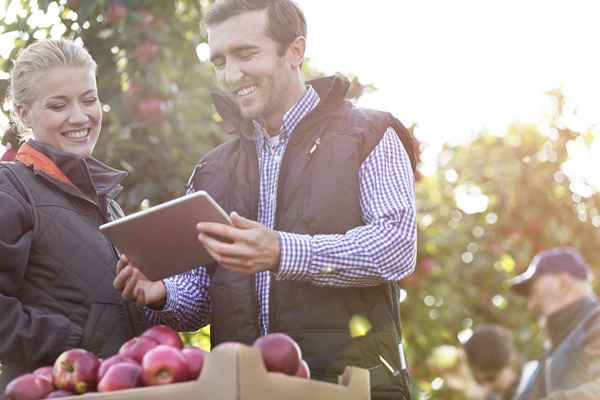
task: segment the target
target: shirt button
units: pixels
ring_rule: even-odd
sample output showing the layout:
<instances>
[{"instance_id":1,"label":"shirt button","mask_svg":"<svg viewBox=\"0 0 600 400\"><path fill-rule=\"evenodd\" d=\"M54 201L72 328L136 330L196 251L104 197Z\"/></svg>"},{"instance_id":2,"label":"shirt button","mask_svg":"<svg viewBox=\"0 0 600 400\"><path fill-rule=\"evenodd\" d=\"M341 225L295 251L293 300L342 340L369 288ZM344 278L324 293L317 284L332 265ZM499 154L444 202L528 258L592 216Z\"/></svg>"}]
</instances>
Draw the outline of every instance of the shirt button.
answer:
<instances>
[{"instance_id":1,"label":"shirt button","mask_svg":"<svg viewBox=\"0 0 600 400\"><path fill-rule=\"evenodd\" d=\"M328 274L333 272L334 270L334 268L330 266L327 266L323 268L323 272Z\"/></svg>"}]
</instances>

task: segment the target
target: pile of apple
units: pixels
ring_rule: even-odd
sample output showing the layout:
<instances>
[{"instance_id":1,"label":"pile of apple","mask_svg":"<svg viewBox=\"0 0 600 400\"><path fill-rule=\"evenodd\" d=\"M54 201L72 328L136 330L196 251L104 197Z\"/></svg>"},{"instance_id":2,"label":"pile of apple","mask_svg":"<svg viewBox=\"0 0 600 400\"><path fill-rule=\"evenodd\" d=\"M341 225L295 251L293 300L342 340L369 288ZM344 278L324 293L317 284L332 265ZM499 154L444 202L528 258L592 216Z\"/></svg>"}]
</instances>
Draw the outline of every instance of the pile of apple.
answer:
<instances>
[{"instance_id":1,"label":"pile of apple","mask_svg":"<svg viewBox=\"0 0 600 400\"><path fill-rule=\"evenodd\" d=\"M53 366L41 367L31 373L19 376L10 382L5 389L6 400L33 400L66 397L91 392L107 392L145 386L161 385L197 379L202 370L206 353L197 347L184 347L178 332L165 325L157 325L146 330L143 334L124 343L117 354L103 360L88 351L81 349L73 349L63 352L56 360ZM265 368L271 372L278 372L293 376L310 379L310 371L306 362L302 360L299 345L292 339L283 333L274 333L257 339L253 346L260 348ZM216 347L236 347L241 345L235 342L227 342Z\"/></svg>"}]
</instances>

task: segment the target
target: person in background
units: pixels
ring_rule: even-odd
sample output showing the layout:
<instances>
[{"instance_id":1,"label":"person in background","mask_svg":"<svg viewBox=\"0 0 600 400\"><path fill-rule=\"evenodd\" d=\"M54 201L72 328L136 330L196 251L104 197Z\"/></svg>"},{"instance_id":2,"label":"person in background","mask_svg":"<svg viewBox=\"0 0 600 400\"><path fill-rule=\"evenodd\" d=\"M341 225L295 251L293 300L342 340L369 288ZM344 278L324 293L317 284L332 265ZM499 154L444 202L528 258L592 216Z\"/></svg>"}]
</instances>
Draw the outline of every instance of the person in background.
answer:
<instances>
[{"instance_id":1,"label":"person in background","mask_svg":"<svg viewBox=\"0 0 600 400\"><path fill-rule=\"evenodd\" d=\"M518 390L520 380L522 364L522 358L516 349L511 332L504 327L494 324L482 324L475 328L472 335L463 345L470 371L475 380L483 389L481 398L487 400L510 400Z\"/></svg>"},{"instance_id":2,"label":"person in background","mask_svg":"<svg viewBox=\"0 0 600 400\"><path fill-rule=\"evenodd\" d=\"M10 94L16 120L20 127L30 133L31 138L19 148L15 162L0 162L0 369L0 394L12 378L45 365L52 365L59 354L70 348L83 348L103 357L114 354L126 340L140 333L146 327L143 312L124 300L113 287L114 267L118 257L112 245L98 230L99 225L123 214L114 199L121 189L120 183L126 173L112 169L91 157L101 131L102 113L96 82L96 64L86 49L70 41L46 39L35 43L20 52L10 76Z\"/></svg>"},{"instance_id":3,"label":"person in background","mask_svg":"<svg viewBox=\"0 0 600 400\"><path fill-rule=\"evenodd\" d=\"M592 289L592 274L590 268L576 249L560 247L543 251L535 256L525 272L510 281L512 289L527 298L529 311L539 318L550 343L550 350L540 359L537 367L521 392L515 396L515 400L595 400L600 399L600 304Z\"/></svg>"},{"instance_id":4,"label":"person in background","mask_svg":"<svg viewBox=\"0 0 600 400\"><path fill-rule=\"evenodd\" d=\"M11 128L7 129L2 138L1 144L6 147L6 151L2 155L0 161L12 161L16 158L17 151L19 144L19 139L17 130L15 124L11 122Z\"/></svg>"},{"instance_id":5,"label":"person in background","mask_svg":"<svg viewBox=\"0 0 600 400\"><path fill-rule=\"evenodd\" d=\"M416 233L414 181L415 152L413 139L409 131L389 113L358 108L345 99L350 82L339 75L306 82L302 70L307 42L306 20L300 8L291 0L217 0L206 16L211 61L222 93L214 97L216 107L233 139L209 152L197 165L190 179L189 191L205 190L231 215L233 225L198 223L199 240L217 262L165 281L149 282L136 266L120 261L115 285L129 299L161 309L155 317L179 329L192 330L210 323L212 346L228 341L249 343L270 332L285 332L298 342L315 379L335 382L348 364L370 369L373 399L409 399L407 373L401 345L398 282L414 272L416 257ZM349 326L354 315L368 318L372 328L365 336L352 338Z\"/></svg>"}]
</instances>

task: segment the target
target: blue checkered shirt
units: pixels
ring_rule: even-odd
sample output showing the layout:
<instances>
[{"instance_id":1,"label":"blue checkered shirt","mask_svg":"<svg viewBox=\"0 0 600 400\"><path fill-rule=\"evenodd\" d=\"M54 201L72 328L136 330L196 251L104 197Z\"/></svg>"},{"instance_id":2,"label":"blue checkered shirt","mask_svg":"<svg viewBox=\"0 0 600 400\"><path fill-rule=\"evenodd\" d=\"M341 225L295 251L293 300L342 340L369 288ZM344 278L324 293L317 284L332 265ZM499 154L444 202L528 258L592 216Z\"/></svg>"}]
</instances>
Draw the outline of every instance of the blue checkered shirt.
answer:
<instances>
[{"instance_id":1,"label":"blue checkered shirt","mask_svg":"<svg viewBox=\"0 0 600 400\"><path fill-rule=\"evenodd\" d=\"M360 190L360 203L364 224L343 234L312 236L278 231L280 242L280 264L277 272L259 272L256 278L256 286L259 302L259 326L263 335L268 333L269 293L271 280L295 280L309 282L318 286L343 287L372 286L388 281L399 281L414 272L416 257L416 233L414 180L409 158L396 132L390 126L381 140L361 165L359 172ZM277 136L270 137L259 122L255 122L256 134L256 149L259 161L260 179L258 222L270 228L274 228L277 186L281 160L297 124L317 106L320 99L315 90L309 86L305 94L284 116L281 130ZM147 310L147 317L154 323L166 323L181 331L195 330L210 323L210 304L208 291L210 278L205 268L200 268L163 280L167 291L166 305L162 311Z\"/></svg>"}]
</instances>

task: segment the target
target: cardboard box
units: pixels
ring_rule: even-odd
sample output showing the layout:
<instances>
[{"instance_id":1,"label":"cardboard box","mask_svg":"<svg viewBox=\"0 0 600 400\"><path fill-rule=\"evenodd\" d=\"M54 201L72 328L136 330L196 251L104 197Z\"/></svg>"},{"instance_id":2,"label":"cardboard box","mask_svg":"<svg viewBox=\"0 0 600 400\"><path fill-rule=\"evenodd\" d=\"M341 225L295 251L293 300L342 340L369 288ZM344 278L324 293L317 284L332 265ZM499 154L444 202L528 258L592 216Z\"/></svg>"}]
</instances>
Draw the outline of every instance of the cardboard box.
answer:
<instances>
[{"instance_id":1,"label":"cardboard box","mask_svg":"<svg viewBox=\"0 0 600 400\"><path fill-rule=\"evenodd\" d=\"M279 373L266 372L260 352L257 348L240 345L239 348L228 348L218 349L208 354L200 377L195 381L175 384L101 393L92 393L81 396L65 397L64 400L103 400L108 399L123 400L245 400L370 400L369 372L364 369L349 366L339 378L339 384L334 384L292 377Z\"/></svg>"}]
</instances>

